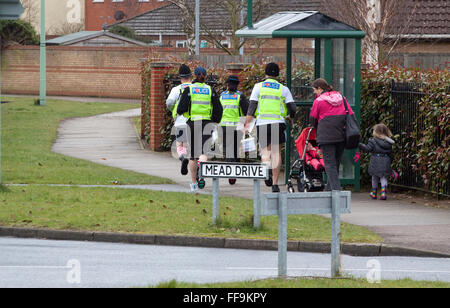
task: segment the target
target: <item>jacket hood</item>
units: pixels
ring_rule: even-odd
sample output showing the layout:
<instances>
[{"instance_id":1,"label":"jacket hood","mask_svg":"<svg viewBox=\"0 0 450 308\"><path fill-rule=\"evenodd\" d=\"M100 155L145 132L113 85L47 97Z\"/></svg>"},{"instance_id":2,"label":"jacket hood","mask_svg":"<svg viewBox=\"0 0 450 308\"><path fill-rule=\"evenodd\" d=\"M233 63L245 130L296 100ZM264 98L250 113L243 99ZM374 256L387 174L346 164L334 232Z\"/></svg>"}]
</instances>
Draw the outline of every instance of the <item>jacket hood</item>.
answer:
<instances>
[{"instance_id":1,"label":"jacket hood","mask_svg":"<svg viewBox=\"0 0 450 308\"><path fill-rule=\"evenodd\" d=\"M374 139L376 143L377 143L379 147L386 150L391 148L394 143L395 143L392 139L388 137L384 137L383 139L376 138Z\"/></svg>"},{"instance_id":2,"label":"jacket hood","mask_svg":"<svg viewBox=\"0 0 450 308\"><path fill-rule=\"evenodd\" d=\"M339 92L335 91L329 91L331 92L326 92L321 94L317 99L319 100L328 102L330 105L335 106L340 106L343 102L343 98L341 94Z\"/></svg>"}]
</instances>

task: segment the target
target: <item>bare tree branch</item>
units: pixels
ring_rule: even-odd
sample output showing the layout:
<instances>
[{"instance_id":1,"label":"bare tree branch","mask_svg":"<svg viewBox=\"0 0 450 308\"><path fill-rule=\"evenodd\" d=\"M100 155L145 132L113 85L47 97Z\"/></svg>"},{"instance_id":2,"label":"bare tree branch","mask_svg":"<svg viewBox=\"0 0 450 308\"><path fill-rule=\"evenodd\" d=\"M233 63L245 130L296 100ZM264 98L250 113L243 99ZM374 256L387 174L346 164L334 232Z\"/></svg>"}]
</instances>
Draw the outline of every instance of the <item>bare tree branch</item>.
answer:
<instances>
[{"instance_id":1,"label":"bare tree branch","mask_svg":"<svg viewBox=\"0 0 450 308\"><path fill-rule=\"evenodd\" d=\"M401 34L406 32L410 26L411 18L415 11L415 5L413 11L408 11L409 18L400 18L402 13L408 6L411 0L322 0L321 11L334 18L366 32L366 36L363 40L363 53L368 61L374 63L379 63L387 56L391 54L401 37ZM387 34L393 34L397 35L396 39L392 40L393 45L387 54L383 54L384 44L386 42ZM397 27L396 33L387 33L392 30L394 22Z\"/></svg>"},{"instance_id":2,"label":"bare tree branch","mask_svg":"<svg viewBox=\"0 0 450 308\"><path fill-rule=\"evenodd\" d=\"M234 34L246 25L247 4L247 0L209 0L205 6L216 11L217 17L214 21L215 28L211 30L211 25L201 19L200 26L204 39L218 48L231 55L238 55L241 47L245 44L245 40L242 40ZM168 0L177 6L181 12L184 29L188 43L188 49L191 55L195 49L195 18L192 17L195 16L195 1L191 0ZM255 0L254 3L254 19L259 19L264 9L268 7L270 0ZM231 46L226 46L223 40L228 42L228 38ZM201 0L201 3L205 3L205 0Z\"/></svg>"}]
</instances>

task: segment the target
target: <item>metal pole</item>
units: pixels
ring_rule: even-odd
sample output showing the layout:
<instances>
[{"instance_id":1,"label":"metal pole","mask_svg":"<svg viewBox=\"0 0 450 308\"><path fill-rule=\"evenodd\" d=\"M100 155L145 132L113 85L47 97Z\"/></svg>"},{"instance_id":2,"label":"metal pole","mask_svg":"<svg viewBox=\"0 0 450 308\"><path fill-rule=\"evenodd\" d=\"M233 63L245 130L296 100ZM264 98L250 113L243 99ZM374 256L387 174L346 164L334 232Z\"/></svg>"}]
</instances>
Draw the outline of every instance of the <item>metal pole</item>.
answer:
<instances>
[{"instance_id":1,"label":"metal pole","mask_svg":"<svg viewBox=\"0 0 450 308\"><path fill-rule=\"evenodd\" d=\"M292 81L292 38L287 38L286 45L286 85L291 91ZM290 124L286 121L286 139L285 162L285 183L288 183L289 179L290 166L291 144L291 129Z\"/></svg>"},{"instance_id":2,"label":"metal pole","mask_svg":"<svg viewBox=\"0 0 450 308\"><path fill-rule=\"evenodd\" d=\"M219 217L219 179L217 178L213 178L213 204L212 215L213 223L215 226Z\"/></svg>"},{"instance_id":3,"label":"metal pole","mask_svg":"<svg viewBox=\"0 0 450 308\"><path fill-rule=\"evenodd\" d=\"M2 70L1 66L2 60L1 55L2 57L2 42L0 37L0 185L2 184L2 180L1 157L1 145L2 125L2 119L1 114L2 116L1 97L1 74Z\"/></svg>"},{"instance_id":4,"label":"metal pole","mask_svg":"<svg viewBox=\"0 0 450 308\"><path fill-rule=\"evenodd\" d=\"M253 15L252 10L253 2L252 0L248 0L247 11L247 25L249 29L253 29Z\"/></svg>"},{"instance_id":5,"label":"metal pole","mask_svg":"<svg viewBox=\"0 0 450 308\"><path fill-rule=\"evenodd\" d=\"M196 56L199 56L200 52L200 0L196 0L195 5L195 37L196 43L195 50Z\"/></svg>"},{"instance_id":6,"label":"metal pole","mask_svg":"<svg viewBox=\"0 0 450 308\"><path fill-rule=\"evenodd\" d=\"M354 100L355 105L352 108L354 111L359 123L360 123L361 111L361 39L355 39L355 102ZM359 193L360 189L360 160L355 164L354 187L354 191Z\"/></svg>"},{"instance_id":7,"label":"metal pole","mask_svg":"<svg viewBox=\"0 0 450 308\"><path fill-rule=\"evenodd\" d=\"M45 0L41 0L41 18L40 41L40 102L41 107L46 105L46 51L45 18Z\"/></svg>"},{"instance_id":8,"label":"metal pole","mask_svg":"<svg viewBox=\"0 0 450 308\"><path fill-rule=\"evenodd\" d=\"M279 205L278 212L278 277L287 277L287 193L280 193L279 196L278 207Z\"/></svg>"},{"instance_id":9,"label":"metal pole","mask_svg":"<svg viewBox=\"0 0 450 308\"><path fill-rule=\"evenodd\" d=\"M341 267L340 252L340 195L340 191L332 190L332 210L331 243L331 277L335 278L340 276Z\"/></svg>"},{"instance_id":10,"label":"metal pole","mask_svg":"<svg viewBox=\"0 0 450 308\"><path fill-rule=\"evenodd\" d=\"M241 2L242 4L240 5L242 5L240 17L240 21L241 27L244 23L244 14L245 0L242 0ZM244 54L244 45L242 45L240 48L240 55L243 56ZM244 38L240 38L240 44L243 44L244 41Z\"/></svg>"},{"instance_id":11,"label":"metal pole","mask_svg":"<svg viewBox=\"0 0 450 308\"><path fill-rule=\"evenodd\" d=\"M253 222L254 228L259 228L260 226L261 205L260 188L260 180L254 180L253 191L253 201L254 199L253 205L254 217Z\"/></svg>"}]
</instances>

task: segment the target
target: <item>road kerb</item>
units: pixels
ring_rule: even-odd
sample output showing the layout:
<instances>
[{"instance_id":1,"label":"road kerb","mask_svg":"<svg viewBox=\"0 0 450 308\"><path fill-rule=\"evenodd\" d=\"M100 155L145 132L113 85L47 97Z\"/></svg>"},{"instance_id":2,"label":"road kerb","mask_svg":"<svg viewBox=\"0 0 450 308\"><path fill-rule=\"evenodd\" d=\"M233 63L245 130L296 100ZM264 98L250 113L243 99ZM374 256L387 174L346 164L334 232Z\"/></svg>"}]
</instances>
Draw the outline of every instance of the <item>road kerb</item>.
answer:
<instances>
[{"instance_id":1,"label":"road kerb","mask_svg":"<svg viewBox=\"0 0 450 308\"><path fill-rule=\"evenodd\" d=\"M277 250L277 241L273 240L247 239L211 237L181 236L143 234L108 232L79 231L73 230L55 230L36 228L0 227L0 237L32 238L54 240L90 241L97 242L121 243L155 245L162 245L215 248L265 250ZM445 258L450 258L450 254L436 252L383 244L341 243L341 250L343 254L355 256L363 256L367 257L372 256L397 256L420 257ZM330 253L330 243L323 242L288 241L288 251L318 253Z\"/></svg>"}]
</instances>

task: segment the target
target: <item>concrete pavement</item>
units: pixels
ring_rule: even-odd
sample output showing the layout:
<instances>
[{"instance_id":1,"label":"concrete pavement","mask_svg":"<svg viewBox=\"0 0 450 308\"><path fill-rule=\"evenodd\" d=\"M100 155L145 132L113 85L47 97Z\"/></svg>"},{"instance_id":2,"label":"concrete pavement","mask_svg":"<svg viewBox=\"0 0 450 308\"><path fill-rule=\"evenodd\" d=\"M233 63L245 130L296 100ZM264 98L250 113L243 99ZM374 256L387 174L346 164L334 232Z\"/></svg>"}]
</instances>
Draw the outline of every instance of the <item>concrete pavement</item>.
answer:
<instances>
[{"instance_id":1,"label":"concrete pavement","mask_svg":"<svg viewBox=\"0 0 450 308\"><path fill-rule=\"evenodd\" d=\"M136 130L129 118L141 115L139 108L126 111L83 118L68 119L62 122L58 131L58 137L53 147L53 151L66 155L95 162L101 164L125 169L170 179L182 187L189 187L189 177L180 175L179 169L180 163L168 153L161 153L153 152L143 149L138 141ZM387 244L393 244L410 248L430 250L438 252L450 254L450 210L428 207L419 203L412 203L407 200L394 200L388 196L388 201L369 200L366 193L353 193L352 198L352 214L341 215L343 221L366 227L381 235ZM225 181L220 186L221 195L248 198L252 198L253 180L239 180L237 185L231 186ZM211 181L208 180L204 192L211 192ZM262 193L271 191L262 185Z\"/></svg>"}]
</instances>

